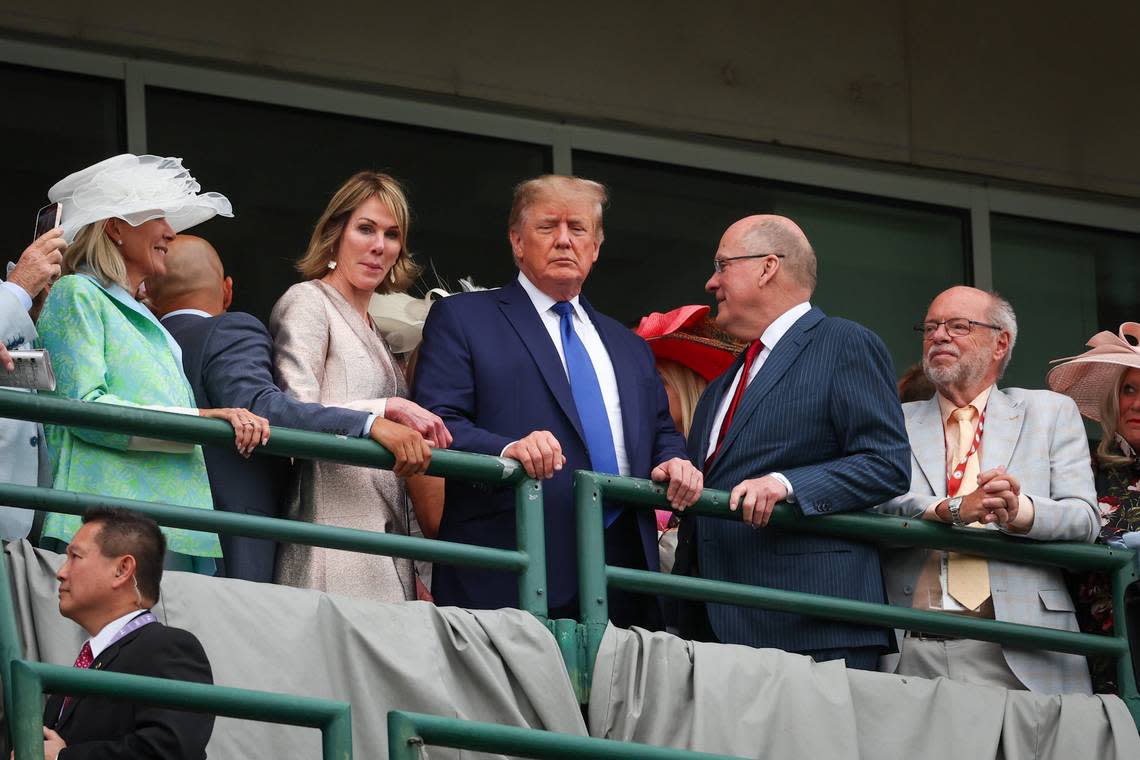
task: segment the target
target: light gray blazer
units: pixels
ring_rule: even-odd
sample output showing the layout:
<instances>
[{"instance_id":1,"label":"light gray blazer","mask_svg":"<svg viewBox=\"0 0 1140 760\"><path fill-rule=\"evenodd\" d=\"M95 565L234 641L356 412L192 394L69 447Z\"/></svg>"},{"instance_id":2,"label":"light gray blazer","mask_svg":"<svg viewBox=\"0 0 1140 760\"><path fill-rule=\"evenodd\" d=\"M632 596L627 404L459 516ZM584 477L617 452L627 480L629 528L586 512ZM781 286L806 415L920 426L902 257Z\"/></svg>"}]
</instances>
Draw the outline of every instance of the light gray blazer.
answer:
<instances>
[{"instance_id":1,"label":"light gray blazer","mask_svg":"<svg viewBox=\"0 0 1140 760\"><path fill-rule=\"evenodd\" d=\"M383 339L366 323L339 292L317 279L293 285L274 306L269 323L275 346L274 373L278 386L299 401L379 413L381 399L407 395L406 380ZM290 500L285 511L291 518L322 524L382 532L409 534L404 483L390 471L319 461L298 461ZM278 583L391 602L414 599L414 572L411 560L290 544L279 551L276 574Z\"/></svg>"},{"instance_id":2,"label":"light gray blazer","mask_svg":"<svg viewBox=\"0 0 1140 760\"><path fill-rule=\"evenodd\" d=\"M43 442L43 428L37 423L19 420L0 419L0 481L23 485L51 485L50 471ZM18 299L6 288L0 287L0 343L10 350L32 348L38 334L28 313ZM0 507L0 540L16 540L28 537L33 521L34 511L9 507ZM0 369L0 386L3 382L4 370Z\"/></svg>"},{"instance_id":3,"label":"light gray blazer","mask_svg":"<svg viewBox=\"0 0 1140 760\"><path fill-rule=\"evenodd\" d=\"M1026 537L1041 541L1063 540L1093 543L1101 530L1086 434L1076 405L1070 398L1050 391L1010 388L1003 391L994 388L989 396L980 467L982 472L1003 465L1020 481L1022 492L1033 501L1035 519ZM1074 607L1059 569L989 560L989 571L995 616L997 620L1078 631ZM877 507L881 512L908 517L920 517L934 497L946 496L945 438L937 398L902 405L912 452L911 491ZM1031 691L1043 693L1091 693L1091 681L1084 656L1022 649L1006 646L1003 651L1010 669ZM882 548L882 565L890 604L911 607L916 580L929 552L923 548ZM884 658L884 670L895 671L898 655Z\"/></svg>"}]
</instances>

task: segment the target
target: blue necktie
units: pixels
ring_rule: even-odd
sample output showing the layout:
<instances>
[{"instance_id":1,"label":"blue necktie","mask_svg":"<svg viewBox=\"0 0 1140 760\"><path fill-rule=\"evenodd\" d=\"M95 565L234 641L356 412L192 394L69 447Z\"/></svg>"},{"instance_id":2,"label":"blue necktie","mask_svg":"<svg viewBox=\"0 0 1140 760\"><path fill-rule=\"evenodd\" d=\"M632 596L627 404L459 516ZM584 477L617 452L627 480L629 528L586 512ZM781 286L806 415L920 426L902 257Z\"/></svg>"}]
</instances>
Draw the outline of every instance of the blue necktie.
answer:
<instances>
[{"instance_id":1,"label":"blue necktie","mask_svg":"<svg viewBox=\"0 0 1140 760\"><path fill-rule=\"evenodd\" d=\"M552 308L560 317L560 331L566 366L572 393L582 426L593 471L619 474L619 468L607 411L596 372L585 347L575 332L573 325L573 307L568 301L556 302ZM606 528L612 525L622 511L619 507L606 507L604 511Z\"/></svg>"}]
</instances>

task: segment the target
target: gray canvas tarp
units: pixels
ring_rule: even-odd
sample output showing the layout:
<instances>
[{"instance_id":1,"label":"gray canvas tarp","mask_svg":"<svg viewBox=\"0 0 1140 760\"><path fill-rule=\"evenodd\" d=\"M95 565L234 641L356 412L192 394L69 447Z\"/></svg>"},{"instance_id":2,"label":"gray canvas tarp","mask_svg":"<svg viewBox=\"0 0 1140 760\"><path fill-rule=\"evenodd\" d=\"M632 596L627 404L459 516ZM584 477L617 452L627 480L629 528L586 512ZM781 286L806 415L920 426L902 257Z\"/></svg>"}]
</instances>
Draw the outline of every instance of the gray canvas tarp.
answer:
<instances>
[{"instance_id":1,"label":"gray canvas tarp","mask_svg":"<svg viewBox=\"0 0 1140 760\"><path fill-rule=\"evenodd\" d=\"M1140 738L1123 702L1115 696L1050 696L960 684L943 679L929 680L845 669L840 662L816 664L808 658L775 650L690 642L665 634L609 627L603 640L594 672L589 712L590 735L753 758L827 758L837 760L885 760L920 757L924 760L1002 758L1129 760L1140 758Z\"/></svg>"},{"instance_id":2,"label":"gray canvas tarp","mask_svg":"<svg viewBox=\"0 0 1140 760\"><path fill-rule=\"evenodd\" d=\"M163 578L163 601L154 610L160 621L195 632L209 655L216 684L351 701L355 758L387 758L386 713L398 709L584 735L585 726L554 638L532 615L514 610L472 612L422 603L384 604L293 588L169 572ZM64 557L18 542L7 545L6 553L17 609L17 622L28 659L71 665L86 636L78 626L58 614L55 574ZM273 760L321 757L319 732L313 729L219 718L207 751L210 759ZM430 747L431 758L459 757L459 751Z\"/></svg>"}]
</instances>

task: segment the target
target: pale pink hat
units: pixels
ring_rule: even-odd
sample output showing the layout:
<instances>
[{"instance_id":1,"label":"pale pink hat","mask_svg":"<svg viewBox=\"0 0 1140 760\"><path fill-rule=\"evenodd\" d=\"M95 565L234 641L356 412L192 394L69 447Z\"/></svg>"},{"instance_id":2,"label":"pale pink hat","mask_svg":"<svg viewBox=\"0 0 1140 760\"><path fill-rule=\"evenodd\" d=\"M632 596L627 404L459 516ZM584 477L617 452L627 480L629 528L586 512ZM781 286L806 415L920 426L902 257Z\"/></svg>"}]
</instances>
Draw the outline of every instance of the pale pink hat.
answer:
<instances>
[{"instance_id":1,"label":"pale pink hat","mask_svg":"<svg viewBox=\"0 0 1140 760\"><path fill-rule=\"evenodd\" d=\"M1126 322L1120 326L1118 334L1102 331L1093 336L1086 344L1092 348L1078 356L1055 360L1050 363L1058 365L1047 374L1047 382L1052 390L1070 396L1076 403L1081 413L1088 418L1100 422L1102 404L1109 393L1113 392L1122 368L1140 368L1140 323Z\"/></svg>"}]
</instances>

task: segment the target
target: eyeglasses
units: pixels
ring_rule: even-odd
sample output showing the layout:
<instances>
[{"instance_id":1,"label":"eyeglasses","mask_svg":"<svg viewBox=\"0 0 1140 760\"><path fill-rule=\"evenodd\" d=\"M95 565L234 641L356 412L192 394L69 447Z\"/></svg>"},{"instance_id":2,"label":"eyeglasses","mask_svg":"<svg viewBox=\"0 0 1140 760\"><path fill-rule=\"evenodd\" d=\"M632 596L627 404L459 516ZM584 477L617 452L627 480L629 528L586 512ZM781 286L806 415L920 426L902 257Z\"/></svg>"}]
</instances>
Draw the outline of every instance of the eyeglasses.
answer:
<instances>
[{"instance_id":1,"label":"eyeglasses","mask_svg":"<svg viewBox=\"0 0 1140 760\"><path fill-rule=\"evenodd\" d=\"M929 338L936 332L940 326L945 325L947 333L953 337L964 337L970 334L974 326L984 327L999 331L1005 329L1000 326L962 318L953 318L941 321L928 321L915 325L913 329L923 334L924 338Z\"/></svg>"},{"instance_id":2,"label":"eyeglasses","mask_svg":"<svg viewBox=\"0 0 1140 760\"><path fill-rule=\"evenodd\" d=\"M774 256L778 258L784 258L785 254L771 253L764 254L746 255L713 259L713 268L715 273L719 274L724 272L728 264L735 261L746 259L766 258L770 256Z\"/></svg>"}]
</instances>

